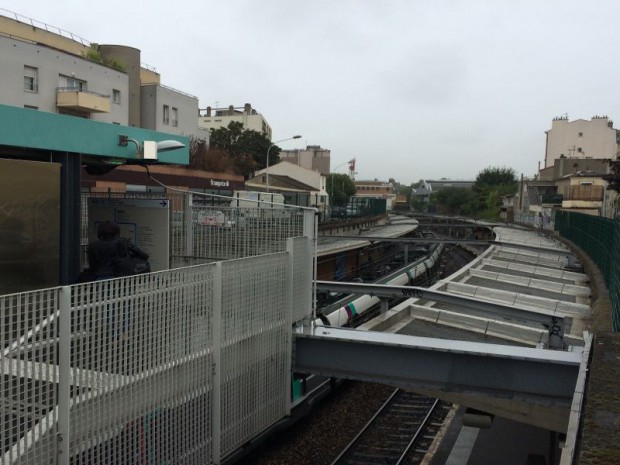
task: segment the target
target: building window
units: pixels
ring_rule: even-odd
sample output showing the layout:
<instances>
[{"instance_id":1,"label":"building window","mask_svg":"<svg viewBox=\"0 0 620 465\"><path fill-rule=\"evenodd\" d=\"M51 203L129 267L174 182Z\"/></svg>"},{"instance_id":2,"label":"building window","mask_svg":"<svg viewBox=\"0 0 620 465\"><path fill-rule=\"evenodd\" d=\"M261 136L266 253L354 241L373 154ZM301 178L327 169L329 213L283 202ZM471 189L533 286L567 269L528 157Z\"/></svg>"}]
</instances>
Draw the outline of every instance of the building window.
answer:
<instances>
[{"instance_id":1,"label":"building window","mask_svg":"<svg viewBox=\"0 0 620 465\"><path fill-rule=\"evenodd\" d=\"M178 109L174 107L172 107L171 121L171 125L175 127L178 127Z\"/></svg>"},{"instance_id":2,"label":"building window","mask_svg":"<svg viewBox=\"0 0 620 465\"><path fill-rule=\"evenodd\" d=\"M583 132L579 132L578 135L578 137L583 137Z\"/></svg>"},{"instance_id":3,"label":"building window","mask_svg":"<svg viewBox=\"0 0 620 465\"><path fill-rule=\"evenodd\" d=\"M121 91L116 89L113 89L113 103L118 104L122 103L121 102Z\"/></svg>"},{"instance_id":4,"label":"building window","mask_svg":"<svg viewBox=\"0 0 620 465\"><path fill-rule=\"evenodd\" d=\"M73 77L66 77L66 86L67 90L82 91L86 91L87 89L86 81L84 81L77 79Z\"/></svg>"},{"instance_id":5,"label":"building window","mask_svg":"<svg viewBox=\"0 0 620 465\"><path fill-rule=\"evenodd\" d=\"M167 105L163 105L163 124L169 124L170 116L170 107Z\"/></svg>"},{"instance_id":6,"label":"building window","mask_svg":"<svg viewBox=\"0 0 620 465\"><path fill-rule=\"evenodd\" d=\"M25 91L37 93L38 91L38 68L33 67L29 66L24 66L24 89Z\"/></svg>"},{"instance_id":7,"label":"building window","mask_svg":"<svg viewBox=\"0 0 620 465\"><path fill-rule=\"evenodd\" d=\"M577 150L578 153L582 153L582 148L580 147L578 147Z\"/></svg>"}]
</instances>

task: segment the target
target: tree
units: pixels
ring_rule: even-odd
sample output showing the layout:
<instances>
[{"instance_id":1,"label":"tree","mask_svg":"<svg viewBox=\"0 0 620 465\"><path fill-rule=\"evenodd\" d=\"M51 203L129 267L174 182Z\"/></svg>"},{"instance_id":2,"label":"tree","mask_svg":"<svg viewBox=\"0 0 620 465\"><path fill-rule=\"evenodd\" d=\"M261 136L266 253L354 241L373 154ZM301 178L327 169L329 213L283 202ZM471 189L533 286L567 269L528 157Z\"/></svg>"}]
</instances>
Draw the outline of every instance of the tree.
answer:
<instances>
[{"instance_id":1,"label":"tree","mask_svg":"<svg viewBox=\"0 0 620 465\"><path fill-rule=\"evenodd\" d=\"M501 197L505 195L513 194L517 191L518 185L515 171L513 169L504 167L487 167L478 174L472 190L477 194L480 207L480 212L483 217L490 219L498 219L499 217L501 202Z\"/></svg>"},{"instance_id":2,"label":"tree","mask_svg":"<svg viewBox=\"0 0 620 465\"><path fill-rule=\"evenodd\" d=\"M228 127L223 128L211 129L210 138L210 148L222 150L228 153L233 163L233 169L236 174L240 174L247 178L257 169L266 167L266 157L268 150L270 157L270 166L278 162L279 158L280 148L276 146L271 147L271 142L264 134L252 130L244 129L242 123L233 121L229 123Z\"/></svg>"},{"instance_id":3,"label":"tree","mask_svg":"<svg viewBox=\"0 0 620 465\"><path fill-rule=\"evenodd\" d=\"M488 167L478 173L473 188L474 192L483 192L494 187L499 187L503 190L516 192L517 186L517 180L515 171L511 168L501 167Z\"/></svg>"},{"instance_id":4,"label":"tree","mask_svg":"<svg viewBox=\"0 0 620 465\"><path fill-rule=\"evenodd\" d=\"M355 194L356 190L354 183L348 175L336 173L330 173L327 178L326 189L330 196L331 205L344 206L348 203L349 198Z\"/></svg>"},{"instance_id":5,"label":"tree","mask_svg":"<svg viewBox=\"0 0 620 465\"><path fill-rule=\"evenodd\" d=\"M204 140L191 136L189 149L190 155L189 165L195 169L218 173L233 173L234 171L232 159L227 151L220 149L208 147Z\"/></svg>"},{"instance_id":6,"label":"tree","mask_svg":"<svg viewBox=\"0 0 620 465\"><path fill-rule=\"evenodd\" d=\"M474 216L479 209L477 200L477 196L472 190L452 187L442 189L431 195L431 204L436 205L438 213L444 213L452 215L470 216Z\"/></svg>"}]
</instances>

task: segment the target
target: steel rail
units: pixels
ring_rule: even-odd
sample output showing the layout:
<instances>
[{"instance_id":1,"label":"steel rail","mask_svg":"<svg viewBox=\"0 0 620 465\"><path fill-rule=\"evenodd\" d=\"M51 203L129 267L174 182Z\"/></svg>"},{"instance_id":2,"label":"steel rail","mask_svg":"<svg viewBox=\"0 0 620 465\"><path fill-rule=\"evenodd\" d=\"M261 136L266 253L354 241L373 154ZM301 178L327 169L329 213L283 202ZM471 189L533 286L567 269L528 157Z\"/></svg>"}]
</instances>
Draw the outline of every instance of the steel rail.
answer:
<instances>
[{"instance_id":1,"label":"steel rail","mask_svg":"<svg viewBox=\"0 0 620 465\"><path fill-rule=\"evenodd\" d=\"M387 407L391 401L401 389L396 388L384 403L358 433L351 441L342 451L330 465L337 465L344 455L354 446L361 436L373 423L376 419Z\"/></svg>"}]
</instances>

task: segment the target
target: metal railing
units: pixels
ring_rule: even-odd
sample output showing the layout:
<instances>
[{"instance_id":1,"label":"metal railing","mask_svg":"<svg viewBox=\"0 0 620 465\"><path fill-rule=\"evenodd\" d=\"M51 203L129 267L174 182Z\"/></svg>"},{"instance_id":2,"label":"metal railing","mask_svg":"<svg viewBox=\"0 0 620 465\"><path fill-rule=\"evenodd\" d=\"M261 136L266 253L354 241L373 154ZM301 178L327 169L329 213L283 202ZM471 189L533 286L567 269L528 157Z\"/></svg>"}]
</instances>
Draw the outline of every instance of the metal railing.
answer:
<instances>
[{"instance_id":1,"label":"metal railing","mask_svg":"<svg viewBox=\"0 0 620 465\"><path fill-rule=\"evenodd\" d=\"M293 300L296 315L304 308L303 317L310 317L311 305L310 293L293 293L311 263L307 236L287 240L288 251L128 277L10 295L0 296L0 342L1 358L0 399L5 420L0 425L0 464L53 464L166 463L205 464L217 462L289 412L289 397Z\"/></svg>"},{"instance_id":2,"label":"metal railing","mask_svg":"<svg viewBox=\"0 0 620 465\"><path fill-rule=\"evenodd\" d=\"M62 29L33 19L5 9L0 8L0 13L4 16L11 18L19 22L30 25L30 26L39 28L58 35L78 42L86 46L90 46L91 42L68 31Z\"/></svg>"},{"instance_id":3,"label":"metal railing","mask_svg":"<svg viewBox=\"0 0 620 465\"><path fill-rule=\"evenodd\" d=\"M285 251L287 238L303 236L305 231L313 231L314 217L303 210L294 208L239 208L230 206L231 200L212 197L193 193L162 192L92 193L83 193L82 202L82 230L81 234L82 254L82 268L88 267L86 252L88 241L88 197L167 199L170 203L170 267L186 266L210 262L218 260L227 260L269 253Z\"/></svg>"},{"instance_id":4,"label":"metal railing","mask_svg":"<svg viewBox=\"0 0 620 465\"><path fill-rule=\"evenodd\" d=\"M103 94L88 90L78 87L58 87L56 92L78 92L82 93L96 96L104 98L110 98L110 95Z\"/></svg>"},{"instance_id":5,"label":"metal railing","mask_svg":"<svg viewBox=\"0 0 620 465\"><path fill-rule=\"evenodd\" d=\"M555 217L555 229L562 236L572 241L588 254L600 270L604 278L609 291L612 309L612 331L620 331L620 222L606 218L566 211L557 211Z\"/></svg>"}]
</instances>

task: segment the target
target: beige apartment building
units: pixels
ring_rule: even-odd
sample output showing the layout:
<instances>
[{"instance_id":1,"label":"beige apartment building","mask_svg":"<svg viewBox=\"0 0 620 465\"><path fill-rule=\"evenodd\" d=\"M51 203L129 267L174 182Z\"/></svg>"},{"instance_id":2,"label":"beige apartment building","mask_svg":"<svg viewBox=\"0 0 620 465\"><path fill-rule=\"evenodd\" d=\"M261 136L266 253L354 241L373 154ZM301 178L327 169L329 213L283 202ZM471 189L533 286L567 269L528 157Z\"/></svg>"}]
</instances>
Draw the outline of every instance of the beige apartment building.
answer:
<instances>
[{"instance_id":1,"label":"beige apartment building","mask_svg":"<svg viewBox=\"0 0 620 465\"><path fill-rule=\"evenodd\" d=\"M568 117L558 117L553 119L551 129L546 132L545 169L553 166L556 160L562 157L570 159L615 159L618 153L618 139L617 130L613 128L613 122L606 116L595 116L589 121L581 119L569 122Z\"/></svg>"},{"instance_id":2,"label":"beige apartment building","mask_svg":"<svg viewBox=\"0 0 620 465\"><path fill-rule=\"evenodd\" d=\"M320 148L320 145L309 145L304 149L282 150L279 155L281 161L285 161L290 163L310 170L317 171L327 177L330 173L330 161L331 153L329 149Z\"/></svg>"},{"instance_id":3,"label":"beige apartment building","mask_svg":"<svg viewBox=\"0 0 620 465\"><path fill-rule=\"evenodd\" d=\"M271 141L272 135L272 129L264 117L252 107L250 103L246 103L243 107L235 107L232 105L226 108L213 108L209 106L205 110L201 110L201 114L198 123L199 127L208 131L228 126L230 122L239 122L243 124L244 129L257 131L263 134Z\"/></svg>"}]
</instances>

